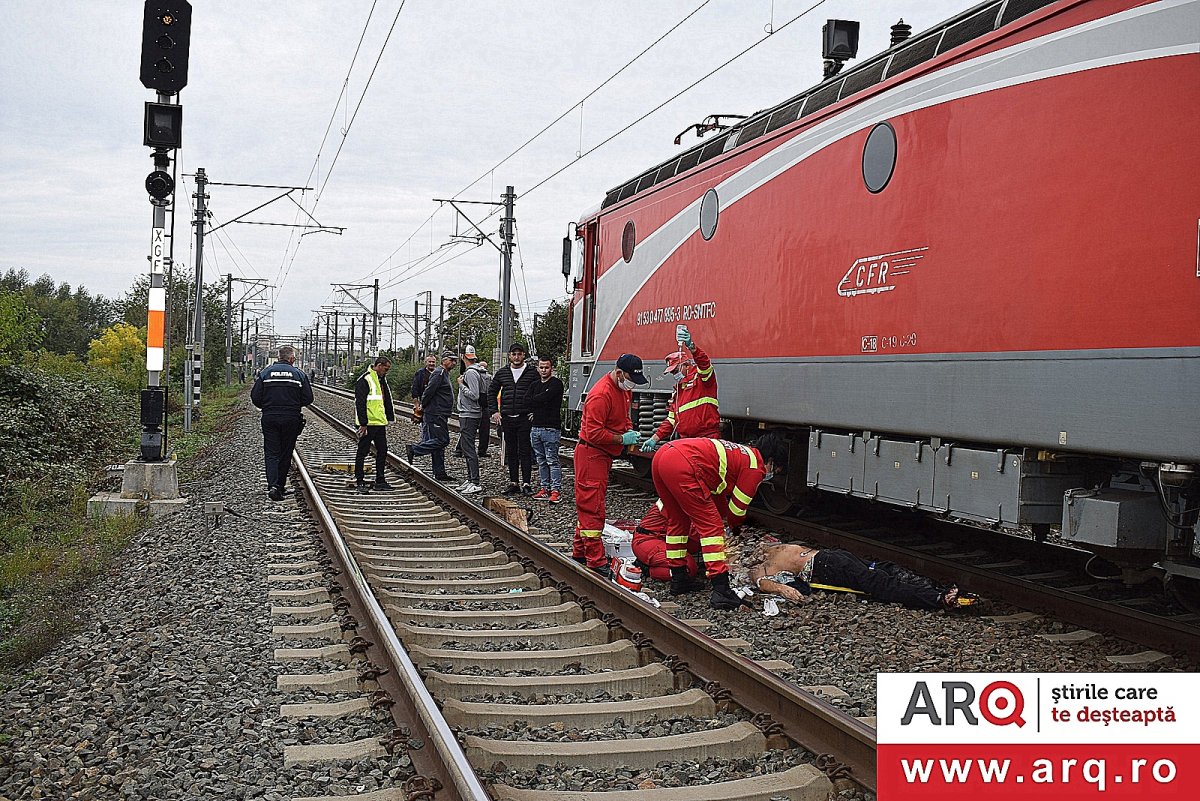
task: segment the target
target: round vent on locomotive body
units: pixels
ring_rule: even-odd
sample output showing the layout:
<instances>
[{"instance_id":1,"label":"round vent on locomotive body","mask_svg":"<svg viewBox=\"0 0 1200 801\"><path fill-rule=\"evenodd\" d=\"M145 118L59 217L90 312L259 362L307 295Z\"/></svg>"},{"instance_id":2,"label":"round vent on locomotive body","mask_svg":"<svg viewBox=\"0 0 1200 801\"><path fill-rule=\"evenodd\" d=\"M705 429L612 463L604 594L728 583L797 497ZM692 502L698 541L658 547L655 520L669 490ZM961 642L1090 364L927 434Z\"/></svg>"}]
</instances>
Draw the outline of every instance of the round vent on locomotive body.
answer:
<instances>
[{"instance_id":1,"label":"round vent on locomotive body","mask_svg":"<svg viewBox=\"0 0 1200 801\"><path fill-rule=\"evenodd\" d=\"M715 233L718 222L720 207L719 197L715 189L710 187L703 196L699 209L700 225L700 232L705 240L711 240Z\"/></svg>"},{"instance_id":2,"label":"round vent on locomotive body","mask_svg":"<svg viewBox=\"0 0 1200 801\"><path fill-rule=\"evenodd\" d=\"M871 193L879 193L887 186L891 179L896 165L897 151L897 143L895 131L890 124L885 122L875 125L868 136L864 147L862 161L862 171L864 183Z\"/></svg>"},{"instance_id":3,"label":"round vent on locomotive body","mask_svg":"<svg viewBox=\"0 0 1200 801\"><path fill-rule=\"evenodd\" d=\"M624 262L629 263L632 259L636 242L636 231L634 222L630 220L624 225L621 242L622 255Z\"/></svg>"}]
</instances>

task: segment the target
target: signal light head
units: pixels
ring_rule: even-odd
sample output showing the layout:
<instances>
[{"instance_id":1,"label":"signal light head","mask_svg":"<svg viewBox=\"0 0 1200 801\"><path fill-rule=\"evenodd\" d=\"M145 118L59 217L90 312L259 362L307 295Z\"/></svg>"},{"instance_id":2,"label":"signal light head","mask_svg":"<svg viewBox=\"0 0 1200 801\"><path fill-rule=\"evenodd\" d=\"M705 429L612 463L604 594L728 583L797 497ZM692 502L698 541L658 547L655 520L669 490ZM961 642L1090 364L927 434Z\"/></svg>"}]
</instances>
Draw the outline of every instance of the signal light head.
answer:
<instances>
[{"instance_id":1,"label":"signal light head","mask_svg":"<svg viewBox=\"0 0 1200 801\"><path fill-rule=\"evenodd\" d=\"M174 188L174 182L170 175L166 172L161 170L155 170L148 175L145 182L145 188L152 198L159 200L163 200L171 194Z\"/></svg>"},{"instance_id":2,"label":"signal light head","mask_svg":"<svg viewBox=\"0 0 1200 801\"><path fill-rule=\"evenodd\" d=\"M191 16L191 4L186 0L147 0L144 11L140 79L146 87L168 95L178 93L187 83L188 56Z\"/></svg>"}]
</instances>

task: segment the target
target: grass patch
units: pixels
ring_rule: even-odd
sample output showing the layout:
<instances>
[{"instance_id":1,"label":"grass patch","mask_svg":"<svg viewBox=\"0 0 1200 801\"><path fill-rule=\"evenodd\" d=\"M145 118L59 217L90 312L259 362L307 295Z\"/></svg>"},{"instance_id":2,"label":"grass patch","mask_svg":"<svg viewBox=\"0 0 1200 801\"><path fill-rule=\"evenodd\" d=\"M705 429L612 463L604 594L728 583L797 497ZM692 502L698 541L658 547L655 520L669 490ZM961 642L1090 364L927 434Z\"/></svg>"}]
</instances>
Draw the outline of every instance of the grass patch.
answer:
<instances>
[{"instance_id":1,"label":"grass patch","mask_svg":"<svg viewBox=\"0 0 1200 801\"><path fill-rule=\"evenodd\" d=\"M29 482L0 512L0 670L11 675L9 679L0 678L0 684L9 685L13 672L50 650L61 638L74 630L79 619L80 595L96 578L112 570L115 559L148 523L145 518L130 516L87 518L85 505L93 490L83 481L70 488L66 504L47 504L37 482ZM229 428L237 410L238 397L248 386L217 387L206 395L203 412L188 435L182 435L182 420L171 422L172 430L181 433L169 443L180 462L181 471L193 470L195 460Z\"/></svg>"}]
</instances>

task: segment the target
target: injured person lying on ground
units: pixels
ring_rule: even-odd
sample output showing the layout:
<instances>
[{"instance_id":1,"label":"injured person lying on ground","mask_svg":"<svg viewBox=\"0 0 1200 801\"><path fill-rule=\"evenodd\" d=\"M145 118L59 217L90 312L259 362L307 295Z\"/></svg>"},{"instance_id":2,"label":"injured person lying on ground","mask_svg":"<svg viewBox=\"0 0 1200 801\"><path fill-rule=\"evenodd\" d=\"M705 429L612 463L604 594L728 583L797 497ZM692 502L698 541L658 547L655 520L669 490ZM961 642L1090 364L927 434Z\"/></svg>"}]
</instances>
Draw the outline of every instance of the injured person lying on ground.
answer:
<instances>
[{"instance_id":1,"label":"injured person lying on ground","mask_svg":"<svg viewBox=\"0 0 1200 801\"><path fill-rule=\"evenodd\" d=\"M762 594L777 595L794 602L805 602L814 589L859 593L880 601L900 603L911 608L926 609L953 609L973 604L977 599L952 585L945 587L891 562L868 562L843 549L819 549L783 543L761 542L751 553L744 564L750 586Z\"/></svg>"}]
</instances>

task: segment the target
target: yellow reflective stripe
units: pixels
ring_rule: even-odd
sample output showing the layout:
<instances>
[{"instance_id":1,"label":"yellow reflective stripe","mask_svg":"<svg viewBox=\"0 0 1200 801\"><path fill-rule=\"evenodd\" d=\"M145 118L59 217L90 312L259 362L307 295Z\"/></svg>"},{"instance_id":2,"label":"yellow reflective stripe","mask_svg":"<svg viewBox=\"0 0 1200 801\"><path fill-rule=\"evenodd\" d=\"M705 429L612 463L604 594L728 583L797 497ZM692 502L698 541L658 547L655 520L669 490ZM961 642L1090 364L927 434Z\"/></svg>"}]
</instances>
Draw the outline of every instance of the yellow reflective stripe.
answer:
<instances>
[{"instance_id":1,"label":"yellow reflective stripe","mask_svg":"<svg viewBox=\"0 0 1200 801\"><path fill-rule=\"evenodd\" d=\"M657 500L655 506L661 511L664 509L663 500L662 502L661 498Z\"/></svg>"},{"instance_id":2,"label":"yellow reflective stripe","mask_svg":"<svg viewBox=\"0 0 1200 801\"><path fill-rule=\"evenodd\" d=\"M814 588L830 591L843 592L855 594L867 594L863 591L834 585L810 583L810 586Z\"/></svg>"},{"instance_id":3,"label":"yellow reflective stripe","mask_svg":"<svg viewBox=\"0 0 1200 801\"><path fill-rule=\"evenodd\" d=\"M702 537L700 541L702 547L712 545L724 545L724 539L723 535L714 535L716 536Z\"/></svg>"},{"instance_id":4,"label":"yellow reflective stripe","mask_svg":"<svg viewBox=\"0 0 1200 801\"><path fill-rule=\"evenodd\" d=\"M746 514L746 509L738 506L735 500L730 500L728 506L730 513L736 517L744 517Z\"/></svg>"},{"instance_id":5,"label":"yellow reflective stripe","mask_svg":"<svg viewBox=\"0 0 1200 801\"><path fill-rule=\"evenodd\" d=\"M602 536L602 532L599 530L580 530L579 533L581 537L588 538L599 538Z\"/></svg>"},{"instance_id":6,"label":"yellow reflective stripe","mask_svg":"<svg viewBox=\"0 0 1200 801\"><path fill-rule=\"evenodd\" d=\"M675 535L667 535L665 541L669 544L687 544L689 537L686 535L679 536Z\"/></svg>"},{"instance_id":7,"label":"yellow reflective stripe","mask_svg":"<svg viewBox=\"0 0 1200 801\"><path fill-rule=\"evenodd\" d=\"M739 501L740 501L743 506L748 506L752 500L751 496L747 495L735 486L732 491L733 497Z\"/></svg>"},{"instance_id":8,"label":"yellow reflective stripe","mask_svg":"<svg viewBox=\"0 0 1200 801\"><path fill-rule=\"evenodd\" d=\"M756 452L753 448L749 448L748 451L751 469L756 469L759 467L758 462L758 456L756 456ZM746 501L749 503L749 500Z\"/></svg>"},{"instance_id":9,"label":"yellow reflective stripe","mask_svg":"<svg viewBox=\"0 0 1200 801\"><path fill-rule=\"evenodd\" d=\"M664 552L667 559L684 559L687 555L686 549L680 550L673 550L669 549Z\"/></svg>"},{"instance_id":10,"label":"yellow reflective stripe","mask_svg":"<svg viewBox=\"0 0 1200 801\"><path fill-rule=\"evenodd\" d=\"M671 412L668 412L667 417L666 419L671 422L674 423L676 418L675 419L675 414L672 410Z\"/></svg>"},{"instance_id":11,"label":"yellow reflective stripe","mask_svg":"<svg viewBox=\"0 0 1200 801\"><path fill-rule=\"evenodd\" d=\"M697 372L702 381L707 381L712 375L714 369L711 364L708 368L702 369L698 369Z\"/></svg>"},{"instance_id":12,"label":"yellow reflective stripe","mask_svg":"<svg viewBox=\"0 0 1200 801\"><path fill-rule=\"evenodd\" d=\"M717 406L719 401L715 398L709 397L703 397L687 403L678 408L678 413L683 413L683 412L702 405L712 405Z\"/></svg>"},{"instance_id":13,"label":"yellow reflective stripe","mask_svg":"<svg viewBox=\"0 0 1200 801\"><path fill-rule=\"evenodd\" d=\"M704 562L725 561L725 555L724 551L719 551L721 552L707 553L702 554L703 560Z\"/></svg>"},{"instance_id":14,"label":"yellow reflective stripe","mask_svg":"<svg viewBox=\"0 0 1200 801\"><path fill-rule=\"evenodd\" d=\"M718 471L720 482L716 489L712 491L712 495L718 495L724 492L727 486L726 474L727 470L727 455L726 450L723 444L720 440L713 440L719 459Z\"/></svg>"}]
</instances>

